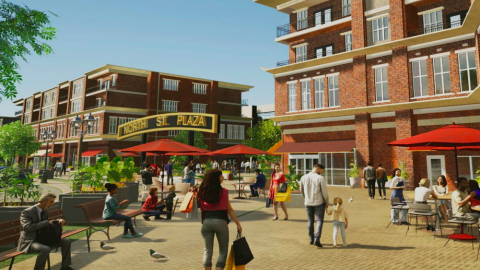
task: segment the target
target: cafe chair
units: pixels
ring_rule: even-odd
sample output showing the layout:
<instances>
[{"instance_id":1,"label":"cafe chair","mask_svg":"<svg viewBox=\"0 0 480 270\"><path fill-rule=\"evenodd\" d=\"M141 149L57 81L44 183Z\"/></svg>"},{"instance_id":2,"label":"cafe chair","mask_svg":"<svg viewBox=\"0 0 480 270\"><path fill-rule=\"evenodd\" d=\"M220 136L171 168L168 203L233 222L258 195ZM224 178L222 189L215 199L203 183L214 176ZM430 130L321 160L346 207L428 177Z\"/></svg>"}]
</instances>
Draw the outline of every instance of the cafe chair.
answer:
<instances>
[{"instance_id":1,"label":"cafe chair","mask_svg":"<svg viewBox=\"0 0 480 270\"><path fill-rule=\"evenodd\" d=\"M401 222L401 221L404 216L402 216L403 211L401 210L408 210L408 206L401 202L399 198L395 197L390 199L391 205L391 210L398 211L399 211L399 218L398 223L400 226ZM393 222L394 218L392 218L386 228L388 228L391 223ZM405 215L404 213L403 215Z\"/></svg>"},{"instance_id":2,"label":"cafe chair","mask_svg":"<svg viewBox=\"0 0 480 270\"><path fill-rule=\"evenodd\" d=\"M425 204L409 203L407 204L410 210L409 215L410 216L414 216L415 218L415 226L416 232L417 234L418 226L418 217L425 217L428 221L428 217L434 217L439 221L439 214L438 212L433 212L431 208L431 205ZM441 235L443 236L443 233L440 222L439 223ZM407 236L409 230L409 226L408 224L407 230L405 236ZM434 240L436 235L436 230L434 230ZM435 223L433 223L434 228L435 227Z\"/></svg>"},{"instance_id":3,"label":"cafe chair","mask_svg":"<svg viewBox=\"0 0 480 270\"><path fill-rule=\"evenodd\" d=\"M458 224L458 225L455 230L451 237L448 237L448 239L444 246L444 248L453 237L455 243L458 237L458 234L456 238L455 236L457 231L460 229L460 234L463 233L463 228L465 224L467 227L467 229L470 225L470 232L473 232L473 226L476 225L479 229L479 234L480 232L480 228L478 222L478 220L467 220L466 218L459 216L453 216L452 210L450 208L447 212L448 218L448 222L454 224ZM474 251L474 240L472 236L472 248ZM480 248L480 242L479 243L479 250ZM477 254L477 260L478 258L478 252ZM479 239L480 240L480 236Z\"/></svg>"}]
</instances>

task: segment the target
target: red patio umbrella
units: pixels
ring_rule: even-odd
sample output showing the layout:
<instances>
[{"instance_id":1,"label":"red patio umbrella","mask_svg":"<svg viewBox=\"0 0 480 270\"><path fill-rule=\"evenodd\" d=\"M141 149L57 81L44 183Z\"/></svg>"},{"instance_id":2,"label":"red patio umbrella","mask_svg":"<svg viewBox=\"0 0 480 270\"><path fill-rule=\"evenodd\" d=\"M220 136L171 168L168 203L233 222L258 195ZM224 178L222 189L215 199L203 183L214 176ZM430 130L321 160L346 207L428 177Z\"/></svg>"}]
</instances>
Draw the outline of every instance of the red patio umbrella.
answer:
<instances>
[{"instance_id":1,"label":"red patio umbrella","mask_svg":"<svg viewBox=\"0 0 480 270\"><path fill-rule=\"evenodd\" d=\"M212 155L264 155L271 155L268 152L250 147L243 145L239 144L234 146L219 150L211 152ZM238 196L234 198L237 199L244 199L240 194L240 188L241 170L239 170L239 183Z\"/></svg>"},{"instance_id":2,"label":"red patio umbrella","mask_svg":"<svg viewBox=\"0 0 480 270\"><path fill-rule=\"evenodd\" d=\"M124 157L138 157L141 155L138 153L132 152L120 154L119 156ZM158 154L152 153L146 153L146 156L159 156Z\"/></svg>"}]
</instances>

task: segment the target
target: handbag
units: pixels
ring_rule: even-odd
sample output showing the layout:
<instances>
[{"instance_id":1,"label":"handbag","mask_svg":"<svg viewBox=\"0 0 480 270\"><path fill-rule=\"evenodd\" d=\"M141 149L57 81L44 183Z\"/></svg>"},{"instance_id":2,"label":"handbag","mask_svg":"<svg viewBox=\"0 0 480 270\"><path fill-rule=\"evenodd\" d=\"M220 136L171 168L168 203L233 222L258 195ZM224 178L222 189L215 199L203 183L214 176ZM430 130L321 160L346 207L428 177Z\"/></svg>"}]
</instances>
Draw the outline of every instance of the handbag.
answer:
<instances>
[{"instance_id":1,"label":"handbag","mask_svg":"<svg viewBox=\"0 0 480 270\"><path fill-rule=\"evenodd\" d=\"M233 244L230 249L229 255L228 255L226 263L225 270L243 270L245 269L245 265L242 265L236 266L235 263L234 253Z\"/></svg>"},{"instance_id":2,"label":"handbag","mask_svg":"<svg viewBox=\"0 0 480 270\"><path fill-rule=\"evenodd\" d=\"M290 202L291 200L291 191L290 187L287 187L287 191L283 193L277 191L275 194L275 201L280 202Z\"/></svg>"},{"instance_id":3,"label":"handbag","mask_svg":"<svg viewBox=\"0 0 480 270\"><path fill-rule=\"evenodd\" d=\"M284 183L280 183L277 188L277 192L279 193L283 193L287 192L288 185L285 181Z\"/></svg>"},{"instance_id":4,"label":"handbag","mask_svg":"<svg viewBox=\"0 0 480 270\"><path fill-rule=\"evenodd\" d=\"M194 193L192 192L188 192L185 196L184 200L183 200L181 205L180 208L180 212L185 213L189 213L192 211L193 207L193 199Z\"/></svg>"},{"instance_id":5,"label":"handbag","mask_svg":"<svg viewBox=\"0 0 480 270\"><path fill-rule=\"evenodd\" d=\"M237 237L235 241L233 243L233 249L234 261L236 266L245 265L247 264L254 259L254 257L250 249L245 237L243 237L241 233L237 233Z\"/></svg>"},{"instance_id":6,"label":"handbag","mask_svg":"<svg viewBox=\"0 0 480 270\"><path fill-rule=\"evenodd\" d=\"M270 208L270 207L273 202L274 201L270 198L267 198L266 201L266 208Z\"/></svg>"},{"instance_id":7,"label":"handbag","mask_svg":"<svg viewBox=\"0 0 480 270\"><path fill-rule=\"evenodd\" d=\"M35 239L35 242L37 242L44 245L50 246L55 245L59 243L61 239L63 230L61 224L57 221L52 221L55 223L52 225L48 225L48 226L41 229L40 230Z\"/></svg>"}]
</instances>

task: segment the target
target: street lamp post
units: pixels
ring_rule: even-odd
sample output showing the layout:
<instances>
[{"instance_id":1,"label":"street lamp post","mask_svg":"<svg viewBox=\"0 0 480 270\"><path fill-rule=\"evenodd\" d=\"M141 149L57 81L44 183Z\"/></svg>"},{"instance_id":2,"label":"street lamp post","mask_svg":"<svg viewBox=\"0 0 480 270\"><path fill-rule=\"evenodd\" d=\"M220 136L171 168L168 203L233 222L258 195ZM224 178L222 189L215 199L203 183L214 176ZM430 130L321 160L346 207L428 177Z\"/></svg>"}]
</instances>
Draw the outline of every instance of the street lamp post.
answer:
<instances>
[{"instance_id":1,"label":"street lamp post","mask_svg":"<svg viewBox=\"0 0 480 270\"><path fill-rule=\"evenodd\" d=\"M49 142L53 141L54 140L56 136L56 132L54 130L50 133L49 134L46 130L42 135L42 139L46 142L46 151L45 156L44 169L41 180L41 183L47 183L48 176L47 171L48 158Z\"/></svg>"},{"instance_id":2,"label":"street lamp post","mask_svg":"<svg viewBox=\"0 0 480 270\"><path fill-rule=\"evenodd\" d=\"M71 124L74 129L76 133L80 130L80 142L79 140L77 155L78 153L77 168L80 168L82 162L81 162L82 155L81 157L82 152L81 148L83 141L83 137L85 133L88 133L95 123L95 119L92 115L91 112L86 118L82 120L77 114L76 118L72 121L71 120Z\"/></svg>"}]
</instances>

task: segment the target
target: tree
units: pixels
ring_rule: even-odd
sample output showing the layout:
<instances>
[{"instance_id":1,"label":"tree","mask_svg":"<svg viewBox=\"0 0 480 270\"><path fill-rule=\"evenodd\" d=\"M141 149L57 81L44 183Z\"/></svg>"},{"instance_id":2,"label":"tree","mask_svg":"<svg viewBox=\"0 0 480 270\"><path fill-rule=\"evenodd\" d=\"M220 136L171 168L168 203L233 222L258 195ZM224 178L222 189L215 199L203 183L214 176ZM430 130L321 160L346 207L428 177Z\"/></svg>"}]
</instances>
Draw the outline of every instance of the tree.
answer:
<instances>
[{"instance_id":1,"label":"tree","mask_svg":"<svg viewBox=\"0 0 480 270\"><path fill-rule=\"evenodd\" d=\"M34 129L29 125L22 125L19 120L18 121L5 125L0 128L0 155L6 160L15 158L17 156L28 156L33 153L37 151L41 145L36 138Z\"/></svg>"},{"instance_id":2,"label":"tree","mask_svg":"<svg viewBox=\"0 0 480 270\"><path fill-rule=\"evenodd\" d=\"M280 126L275 126L273 120L263 120L265 121L260 121L257 125L247 130L247 134L249 139L244 141L243 144L258 149L266 151L276 144L277 142L281 140L281 130Z\"/></svg>"},{"instance_id":3,"label":"tree","mask_svg":"<svg viewBox=\"0 0 480 270\"><path fill-rule=\"evenodd\" d=\"M207 149L208 147L208 145L204 143L203 139L203 135L201 132L195 131L194 132L194 146L203 149ZM175 136L173 140L184 144L188 144L188 139L189 131L184 130L182 131L181 131Z\"/></svg>"},{"instance_id":4,"label":"tree","mask_svg":"<svg viewBox=\"0 0 480 270\"><path fill-rule=\"evenodd\" d=\"M43 41L51 40L55 37L56 29L50 26L50 21L48 15L40 11L31 9L26 6L22 6L11 3L4 0L0 1L0 48L1 52L0 57L0 103L3 97L10 99L16 98L17 92L15 84L22 82L22 77L17 71L19 68L17 61L19 57L27 63L26 56L31 54L31 48L39 56L51 54L53 49ZM53 15L56 16L54 13L48 12Z\"/></svg>"}]
</instances>

